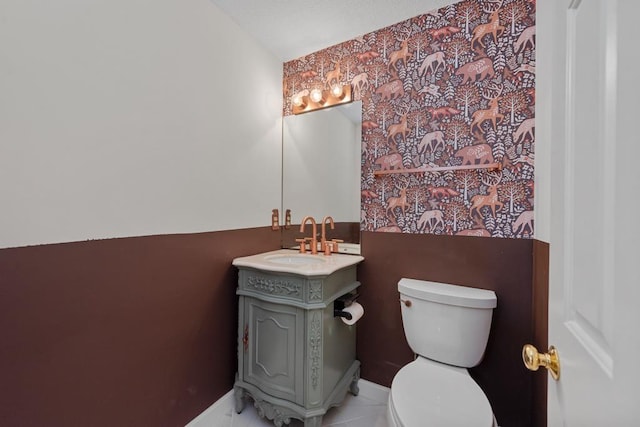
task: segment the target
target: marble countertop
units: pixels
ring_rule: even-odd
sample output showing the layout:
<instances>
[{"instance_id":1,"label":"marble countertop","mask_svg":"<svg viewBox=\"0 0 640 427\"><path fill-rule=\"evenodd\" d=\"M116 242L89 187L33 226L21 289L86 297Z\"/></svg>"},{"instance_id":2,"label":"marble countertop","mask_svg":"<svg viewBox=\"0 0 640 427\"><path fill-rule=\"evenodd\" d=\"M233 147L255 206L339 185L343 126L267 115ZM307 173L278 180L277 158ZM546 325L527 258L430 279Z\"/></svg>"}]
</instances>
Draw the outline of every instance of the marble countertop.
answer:
<instances>
[{"instance_id":1,"label":"marble countertop","mask_svg":"<svg viewBox=\"0 0 640 427\"><path fill-rule=\"evenodd\" d=\"M244 257L235 258L232 263L235 267L245 267L252 268L264 271L288 273L310 276L329 275L339 270L359 263L365 259L359 255L338 254L334 253L328 256L321 254L300 254L298 251L289 249L279 249L281 250L272 251Z\"/></svg>"}]
</instances>

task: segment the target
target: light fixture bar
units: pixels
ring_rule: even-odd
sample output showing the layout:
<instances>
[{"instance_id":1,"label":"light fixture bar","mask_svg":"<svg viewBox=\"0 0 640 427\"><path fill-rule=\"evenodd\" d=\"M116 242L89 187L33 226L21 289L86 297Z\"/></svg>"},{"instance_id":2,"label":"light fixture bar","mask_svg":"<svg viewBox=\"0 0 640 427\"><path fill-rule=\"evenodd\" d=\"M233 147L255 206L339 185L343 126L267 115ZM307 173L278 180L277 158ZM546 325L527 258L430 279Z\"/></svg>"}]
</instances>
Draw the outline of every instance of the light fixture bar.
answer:
<instances>
[{"instance_id":1,"label":"light fixture bar","mask_svg":"<svg viewBox=\"0 0 640 427\"><path fill-rule=\"evenodd\" d=\"M303 96L305 102L293 102L292 98L292 110L294 114L300 114L333 106L352 102L352 92L350 84L346 84L336 88L335 86L327 90L321 90L321 96L316 97L317 102L315 102L311 94ZM300 94L294 96L300 96Z\"/></svg>"}]
</instances>

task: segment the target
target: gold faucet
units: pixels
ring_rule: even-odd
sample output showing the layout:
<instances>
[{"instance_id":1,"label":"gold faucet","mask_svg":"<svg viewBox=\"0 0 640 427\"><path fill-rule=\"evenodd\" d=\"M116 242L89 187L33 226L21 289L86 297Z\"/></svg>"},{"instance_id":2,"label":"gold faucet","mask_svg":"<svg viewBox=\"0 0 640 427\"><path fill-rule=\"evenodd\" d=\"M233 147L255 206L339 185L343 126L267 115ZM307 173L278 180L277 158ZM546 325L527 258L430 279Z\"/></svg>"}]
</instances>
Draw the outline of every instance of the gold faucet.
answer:
<instances>
[{"instance_id":1,"label":"gold faucet","mask_svg":"<svg viewBox=\"0 0 640 427\"><path fill-rule=\"evenodd\" d=\"M334 222L333 218L330 216L325 216L322 221L321 230L321 251L326 254L327 254L327 249L326 230L326 225L327 221L329 221L331 229L335 229ZM331 251L328 252L330 254Z\"/></svg>"},{"instance_id":2,"label":"gold faucet","mask_svg":"<svg viewBox=\"0 0 640 427\"><path fill-rule=\"evenodd\" d=\"M304 229L307 222L310 220L312 227L312 236L310 240L310 248L312 254L317 254L317 240L316 236L317 232L317 227L316 222L314 218L310 216L305 216L301 222L300 231L302 233L304 233ZM304 253L303 247L305 244L303 241L301 244L301 253ZM306 240L308 239L303 239Z\"/></svg>"}]
</instances>

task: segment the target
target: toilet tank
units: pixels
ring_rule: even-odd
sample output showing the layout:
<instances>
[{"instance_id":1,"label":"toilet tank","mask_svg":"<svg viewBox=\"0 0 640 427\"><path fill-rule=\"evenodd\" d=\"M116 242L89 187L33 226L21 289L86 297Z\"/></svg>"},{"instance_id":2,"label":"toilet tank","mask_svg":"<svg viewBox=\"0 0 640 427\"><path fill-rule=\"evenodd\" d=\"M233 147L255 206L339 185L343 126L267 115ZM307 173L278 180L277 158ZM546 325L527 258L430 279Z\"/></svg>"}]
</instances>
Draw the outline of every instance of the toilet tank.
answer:
<instances>
[{"instance_id":1,"label":"toilet tank","mask_svg":"<svg viewBox=\"0 0 640 427\"><path fill-rule=\"evenodd\" d=\"M494 291L447 284L403 278L398 284L400 296L403 325L408 344L415 353L423 357L443 363L460 367L469 368L479 364L484 354L490 330L493 310L498 303Z\"/></svg>"}]
</instances>

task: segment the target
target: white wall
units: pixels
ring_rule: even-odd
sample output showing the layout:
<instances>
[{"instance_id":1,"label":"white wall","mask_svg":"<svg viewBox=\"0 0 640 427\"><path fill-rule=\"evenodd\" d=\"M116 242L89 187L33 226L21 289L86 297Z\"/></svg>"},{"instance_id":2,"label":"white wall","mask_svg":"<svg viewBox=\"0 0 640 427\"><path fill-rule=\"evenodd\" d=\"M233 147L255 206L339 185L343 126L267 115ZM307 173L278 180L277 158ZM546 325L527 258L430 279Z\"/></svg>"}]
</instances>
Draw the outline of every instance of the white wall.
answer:
<instances>
[{"instance_id":1,"label":"white wall","mask_svg":"<svg viewBox=\"0 0 640 427\"><path fill-rule=\"evenodd\" d=\"M1 0L0 5L0 247L6 247L101 238L232 229L269 225L271 210L280 206L282 63L256 43L208 0Z\"/></svg>"}]
</instances>

